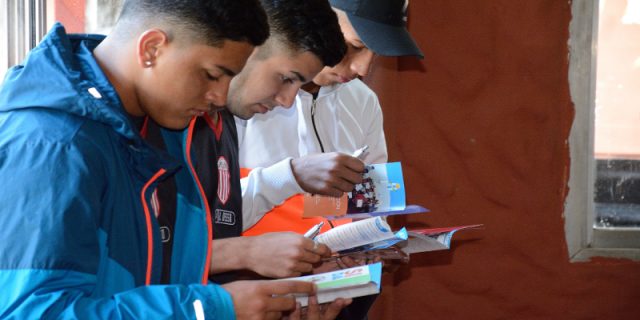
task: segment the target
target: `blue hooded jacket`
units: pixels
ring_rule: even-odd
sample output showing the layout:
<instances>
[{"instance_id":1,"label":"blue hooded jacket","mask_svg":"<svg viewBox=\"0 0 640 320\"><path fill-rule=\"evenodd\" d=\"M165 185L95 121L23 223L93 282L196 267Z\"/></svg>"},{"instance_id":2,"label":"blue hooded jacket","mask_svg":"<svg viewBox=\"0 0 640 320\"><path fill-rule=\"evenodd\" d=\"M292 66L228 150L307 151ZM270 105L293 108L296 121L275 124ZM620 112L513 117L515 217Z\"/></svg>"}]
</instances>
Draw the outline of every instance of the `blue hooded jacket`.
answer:
<instances>
[{"instance_id":1,"label":"blue hooded jacket","mask_svg":"<svg viewBox=\"0 0 640 320\"><path fill-rule=\"evenodd\" d=\"M231 296L218 285L206 285L207 230L205 214L191 214L186 227L176 233L185 249L172 262L180 272L172 272L171 285L159 285L162 259L158 225L149 203L157 182L177 169L176 163L144 142L130 123L118 95L91 54L104 36L68 35L58 23L22 64L9 70L0 91L0 227L0 314L0 319L194 319L200 302L207 319L235 319Z\"/></svg>"}]
</instances>

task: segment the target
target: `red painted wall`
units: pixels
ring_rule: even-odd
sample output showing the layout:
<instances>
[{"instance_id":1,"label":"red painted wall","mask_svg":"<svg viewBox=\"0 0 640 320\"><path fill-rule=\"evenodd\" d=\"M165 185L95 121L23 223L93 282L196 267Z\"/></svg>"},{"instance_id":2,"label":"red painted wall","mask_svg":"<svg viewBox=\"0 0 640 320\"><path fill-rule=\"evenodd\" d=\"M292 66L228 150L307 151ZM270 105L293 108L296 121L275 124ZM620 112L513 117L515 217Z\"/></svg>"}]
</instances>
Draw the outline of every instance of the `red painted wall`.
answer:
<instances>
[{"instance_id":1,"label":"red painted wall","mask_svg":"<svg viewBox=\"0 0 640 320\"><path fill-rule=\"evenodd\" d=\"M640 264L622 260L601 259L587 263L569 263L565 237L563 214L570 162L567 141L574 114L568 83L568 46L571 5L569 1L547 0L500 0L484 1L431 0L411 2L409 27L425 53L425 60L380 58L368 81L379 94L385 115L385 127L391 161L403 161L409 202L425 205L433 211L421 216L397 217L391 220L395 226L447 226L484 223L485 229L456 233L451 251L414 255L409 265L385 276L383 290L371 314L372 319L638 319L640 312Z\"/></svg>"},{"instance_id":2,"label":"red painted wall","mask_svg":"<svg viewBox=\"0 0 640 320\"><path fill-rule=\"evenodd\" d=\"M85 0L54 0L54 20L61 22L69 33L83 33L85 28Z\"/></svg>"}]
</instances>

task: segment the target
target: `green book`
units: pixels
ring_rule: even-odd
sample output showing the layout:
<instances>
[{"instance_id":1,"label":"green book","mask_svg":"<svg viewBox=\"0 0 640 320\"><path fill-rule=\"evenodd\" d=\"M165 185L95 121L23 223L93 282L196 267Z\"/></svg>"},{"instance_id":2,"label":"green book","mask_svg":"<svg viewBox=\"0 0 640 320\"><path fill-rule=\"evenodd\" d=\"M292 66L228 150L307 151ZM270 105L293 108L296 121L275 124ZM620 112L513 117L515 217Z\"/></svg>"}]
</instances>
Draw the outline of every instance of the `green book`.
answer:
<instances>
[{"instance_id":1,"label":"green book","mask_svg":"<svg viewBox=\"0 0 640 320\"><path fill-rule=\"evenodd\" d=\"M284 279L282 280L293 280L314 282L318 289L317 293L318 303L321 304L331 302L337 298L350 298L363 296L380 293L380 289L382 269L382 263L378 263L334 271L320 274ZM308 295L295 294L296 300L304 307L308 305Z\"/></svg>"}]
</instances>

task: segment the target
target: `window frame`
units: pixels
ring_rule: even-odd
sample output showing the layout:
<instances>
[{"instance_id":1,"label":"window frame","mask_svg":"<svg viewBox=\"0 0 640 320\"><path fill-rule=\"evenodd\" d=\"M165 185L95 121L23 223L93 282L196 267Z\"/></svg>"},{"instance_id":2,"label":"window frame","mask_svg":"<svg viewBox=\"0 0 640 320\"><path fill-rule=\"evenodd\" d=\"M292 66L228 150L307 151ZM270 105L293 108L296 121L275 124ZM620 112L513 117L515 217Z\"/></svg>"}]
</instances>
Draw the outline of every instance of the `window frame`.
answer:
<instances>
[{"instance_id":1,"label":"window frame","mask_svg":"<svg viewBox=\"0 0 640 320\"><path fill-rule=\"evenodd\" d=\"M595 103L597 38L599 0L592 1L572 1L572 20L570 24L569 55L569 83L571 97L575 107L575 116L569 139L569 144L571 163L569 182L569 191L565 205L565 231L570 261L575 262L589 261L593 257L623 258L639 261L640 257L640 228L602 228L594 226L595 212L594 198L596 161L594 155Z\"/></svg>"},{"instance_id":2,"label":"window frame","mask_svg":"<svg viewBox=\"0 0 640 320\"><path fill-rule=\"evenodd\" d=\"M8 70L8 69L22 62L30 50L38 44L45 34L48 26L47 21L47 7L51 5L51 0L19 0L15 1L6 1L0 5L0 32L7 35L0 45L0 82Z\"/></svg>"},{"instance_id":3,"label":"window frame","mask_svg":"<svg viewBox=\"0 0 640 320\"><path fill-rule=\"evenodd\" d=\"M8 53L9 49L8 48L9 39L8 26L8 14L7 3L3 4L0 4L0 34L4 34L8 37L0 40L0 85L8 67L9 62Z\"/></svg>"}]
</instances>

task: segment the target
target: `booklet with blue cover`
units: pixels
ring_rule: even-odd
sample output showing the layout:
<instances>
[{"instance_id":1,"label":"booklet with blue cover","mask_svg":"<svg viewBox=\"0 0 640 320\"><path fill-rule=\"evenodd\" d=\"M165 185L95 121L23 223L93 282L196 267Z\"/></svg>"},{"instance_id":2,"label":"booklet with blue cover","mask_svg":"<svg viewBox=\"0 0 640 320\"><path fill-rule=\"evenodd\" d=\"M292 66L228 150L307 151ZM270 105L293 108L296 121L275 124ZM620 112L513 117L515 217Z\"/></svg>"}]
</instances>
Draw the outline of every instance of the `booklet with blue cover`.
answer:
<instances>
[{"instance_id":1,"label":"booklet with blue cover","mask_svg":"<svg viewBox=\"0 0 640 320\"><path fill-rule=\"evenodd\" d=\"M400 162L366 165L362 183L355 185L353 190L338 198L306 194L304 198L304 217L322 216L328 219L359 218L428 212L426 208L416 205L406 205L405 190L402 171Z\"/></svg>"},{"instance_id":2,"label":"booklet with blue cover","mask_svg":"<svg viewBox=\"0 0 640 320\"><path fill-rule=\"evenodd\" d=\"M397 232L393 232L387 222L381 217L373 217L367 219L356 221L338 226L318 235L314 240L324 244L330 248L332 252L361 251L371 250L389 247L397 243L408 239L407 231L403 228Z\"/></svg>"}]
</instances>

